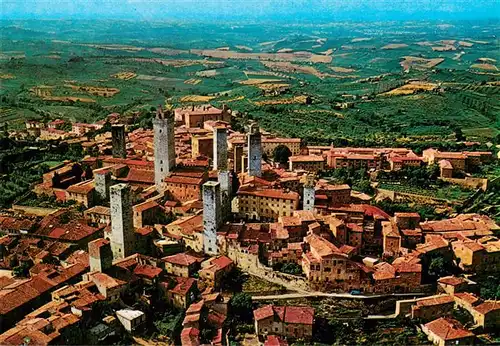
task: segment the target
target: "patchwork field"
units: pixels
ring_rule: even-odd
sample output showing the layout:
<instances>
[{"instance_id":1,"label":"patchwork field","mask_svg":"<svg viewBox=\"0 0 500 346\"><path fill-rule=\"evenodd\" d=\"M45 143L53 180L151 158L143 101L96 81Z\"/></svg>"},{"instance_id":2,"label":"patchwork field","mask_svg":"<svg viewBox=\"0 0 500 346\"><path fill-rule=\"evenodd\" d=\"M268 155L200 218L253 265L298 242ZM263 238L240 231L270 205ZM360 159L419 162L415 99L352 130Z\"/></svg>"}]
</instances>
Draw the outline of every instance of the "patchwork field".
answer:
<instances>
[{"instance_id":1,"label":"patchwork field","mask_svg":"<svg viewBox=\"0 0 500 346\"><path fill-rule=\"evenodd\" d=\"M146 29L140 23L124 22L115 27L108 22L93 23L48 21L12 22L1 22L0 96L1 122L9 129L21 129L28 118L61 119L92 122L104 119L108 113L143 114L136 126L149 126L145 113L160 104L184 105L210 103L219 108L226 102L235 111L234 124L243 126L254 119L266 130L285 136L298 136L310 143L348 145L392 145L396 142L414 146L448 145L457 127L471 141L493 140L498 134L500 121L500 79L497 62L500 58L497 38L490 34L500 29L496 23L479 22L473 25L460 23L423 23L403 26L399 23L336 23L332 25L287 25L275 24L230 26L223 24L184 24L158 23Z\"/></svg>"}]
</instances>

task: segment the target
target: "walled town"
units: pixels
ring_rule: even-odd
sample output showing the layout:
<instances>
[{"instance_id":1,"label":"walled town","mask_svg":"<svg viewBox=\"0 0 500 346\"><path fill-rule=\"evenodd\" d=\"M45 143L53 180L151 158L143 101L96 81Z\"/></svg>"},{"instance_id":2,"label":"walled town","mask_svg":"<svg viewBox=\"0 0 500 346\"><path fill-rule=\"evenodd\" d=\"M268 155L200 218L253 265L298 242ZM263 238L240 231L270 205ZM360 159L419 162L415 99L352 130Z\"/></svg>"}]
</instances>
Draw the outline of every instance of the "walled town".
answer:
<instances>
[{"instance_id":1,"label":"walled town","mask_svg":"<svg viewBox=\"0 0 500 346\"><path fill-rule=\"evenodd\" d=\"M129 121L115 112L96 124L26 121L26 129L17 134L35 136L40 144L53 140L80 147L83 159L65 161L52 167L31 189L32 204L16 204L0 212L0 344L139 344L160 343L189 345L284 345L314 342L352 344L365 342L359 339L339 339L340 328L354 338L359 330L387 323L386 332L401 335L400 343L455 345L489 341L500 328L500 290L495 285L500 269L500 226L487 214L467 210L467 200L458 203L444 196L424 194L424 186L431 183L465 187L477 195L486 193L500 181L470 175L483 165L496 163L494 153L483 151L446 152L427 147L420 155L405 147L367 148L306 145L300 138L282 138L264 131L255 122L237 132L231 125L234 114L229 107L206 105L178 108L159 106L153 116L153 130L131 127ZM394 188L413 178L423 191ZM431 205L445 213L431 213L420 205Z\"/></svg>"}]
</instances>

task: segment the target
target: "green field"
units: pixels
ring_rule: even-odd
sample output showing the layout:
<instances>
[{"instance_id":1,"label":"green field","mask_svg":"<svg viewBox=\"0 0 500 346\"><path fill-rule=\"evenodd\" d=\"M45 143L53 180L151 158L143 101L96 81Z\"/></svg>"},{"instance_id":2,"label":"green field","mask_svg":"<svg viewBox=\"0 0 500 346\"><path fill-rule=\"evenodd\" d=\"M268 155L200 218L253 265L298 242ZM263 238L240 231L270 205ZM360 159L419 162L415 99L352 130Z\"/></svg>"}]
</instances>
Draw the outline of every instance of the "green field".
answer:
<instances>
[{"instance_id":1,"label":"green field","mask_svg":"<svg viewBox=\"0 0 500 346\"><path fill-rule=\"evenodd\" d=\"M467 140L487 141L495 138L500 131L500 93L498 63L500 59L499 40L492 33L499 29L496 22L478 22L473 26L464 22L454 22L447 30L433 22L347 23L308 25L232 25L93 21L3 21L0 26L2 50L0 61L1 88L0 123L19 130L26 119L40 118L46 120L62 118L72 121L95 122L112 112L129 113L168 102L177 106L192 104L181 99L187 95L214 96L210 102L218 106L226 103L241 115L236 121L242 124L255 119L265 129L284 135L304 138L308 143L327 144L372 144L438 142L453 140L456 129L460 127ZM225 47L234 53L277 54L284 51L290 53L301 51L323 57L330 52L331 61L316 62L298 58L286 62L281 54L274 57L281 65L274 66L264 59L207 56L191 49L215 49ZM413 81L435 84L434 90L416 90L414 94L386 96L380 95ZM33 88L38 86L51 86L51 96L88 98L95 103L49 101L35 94ZM256 85L241 84L249 79L288 84L281 94L265 93ZM120 89L118 93L110 97L98 96L72 88L67 85ZM400 63L406 56L429 59L444 59L439 65L423 67L419 61L406 70ZM454 51L436 51L431 48L442 46L441 40L454 40ZM312 104L292 103L286 101L302 95L311 96ZM118 80L115 74L130 71L135 78ZM489 69L477 65L481 63L488 63ZM386 46L390 44L403 44L407 46ZM338 107L347 102L347 108ZM460 41L468 42L466 47Z\"/></svg>"}]
</instances>

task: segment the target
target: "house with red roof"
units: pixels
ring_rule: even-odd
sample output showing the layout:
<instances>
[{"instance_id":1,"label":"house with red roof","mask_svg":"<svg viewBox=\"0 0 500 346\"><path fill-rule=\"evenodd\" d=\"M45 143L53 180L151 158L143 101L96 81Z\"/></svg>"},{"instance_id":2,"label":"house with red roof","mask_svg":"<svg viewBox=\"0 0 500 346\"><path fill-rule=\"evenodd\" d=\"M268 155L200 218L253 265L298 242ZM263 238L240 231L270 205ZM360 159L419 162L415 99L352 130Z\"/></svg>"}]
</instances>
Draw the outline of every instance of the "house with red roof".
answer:
<instances>
[{"instance_id":1,"label":"house with red roof","mask_svg":"<svg viewBox=\"0 0 500 346\"><path fill-rule=\"evenodd\" d=\"M466 329L457 321L453 319L440 317L440 318L435 320L421 326L422 330L427 336L430 341L439 346L456 345L470 345L474 344L475 338L474 334Z\"/></svg>"},{"instance_id":2,"label":"house with red roof","mask_svg":"<svg viewBox=\"0 0 500 346\"><path fill-rule=\"evenodd\" d=\"M261 337L269 335L276 335L294 339L310 339L312 336L312 331L314 320L315 309L307 306L282 306L266 305L253 311L255 326L255 333Z\"/></svg>"},{"instance_id":3,"label":"house with red roof","mask_svg":"<svg viewBox=\"0 0 500 346\"><path fill-rule=\"evenodd\" d=\"M193 275L197 271L199 267L200 259L196 257L190 255L186 253L180 253L162 258L164 263L166 272L173 275L187 278Z\"/></svg>"},{"instance_id":4,"label":"house with red roof","mask_svg":"<svg viewBox=\"0 0 500 346\"><path fill-rule=\"evenodd\" d=\"M200 270L199 273L200 280L203 280L206 285L215 289L218 289L220 286L224 277L230 273L234 266L234 262L226 256L221 256L216 258L209 260L209 265Z\"/></svg>"},{"instance_id":5,"label":"house with red roof","mask_svg":"<svg viewBox=\"0 0 500 346\"><path fill-rule=\"evenodd\" d=\"M180 309L185 309L195 300L197 289L197 283L195 279L191 278L175 277L173 287L169 288L171 284L167 281L161 282L160 285L166 291L166 295L168 300L171 305Z\"/></svg>"}]
</instances>

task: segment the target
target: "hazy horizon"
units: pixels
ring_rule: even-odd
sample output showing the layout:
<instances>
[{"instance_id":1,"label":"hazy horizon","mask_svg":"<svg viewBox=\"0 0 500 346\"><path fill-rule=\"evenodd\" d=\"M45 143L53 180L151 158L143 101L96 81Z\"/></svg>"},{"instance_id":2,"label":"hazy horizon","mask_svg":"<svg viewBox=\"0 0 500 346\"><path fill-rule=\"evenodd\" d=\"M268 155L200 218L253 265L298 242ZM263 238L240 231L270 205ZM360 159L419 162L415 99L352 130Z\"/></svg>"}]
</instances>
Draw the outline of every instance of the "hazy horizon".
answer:
<instances>
[{"instance_id":1,"label":"hazy horizon","mask_svg":"<svg viewBox=\"0 0 500 346\"><path fill-rule=\"evenodd\" d=\"M67 1L46 0L3 0L1 10L3 20L58 19L86 19L159 20L215 21L220 20L268 20L294 22L329 21L361 21L466 20L499 19L500 1L492 0L421 0L417 1L407 0L402 1L388 0L331 1L327 0L254 0L250 1L240 0L80 0Z\"/></svg>"}]
</instances>

